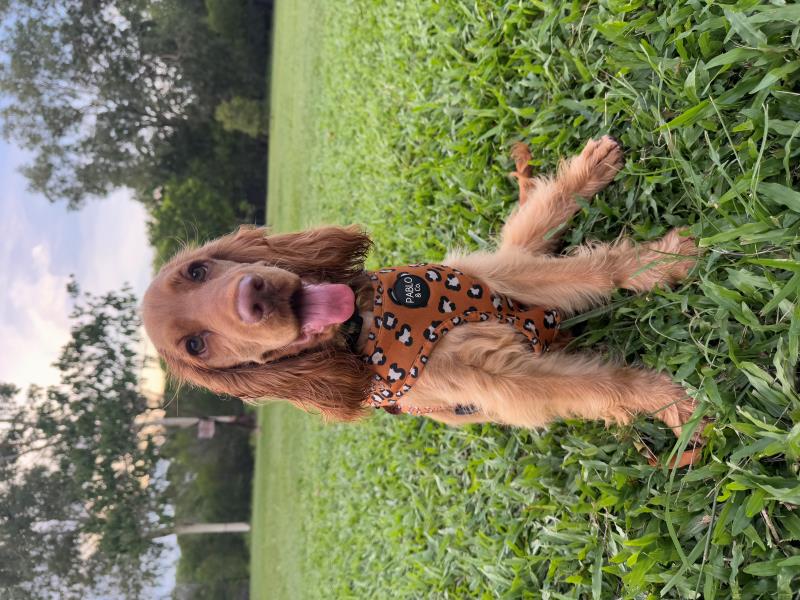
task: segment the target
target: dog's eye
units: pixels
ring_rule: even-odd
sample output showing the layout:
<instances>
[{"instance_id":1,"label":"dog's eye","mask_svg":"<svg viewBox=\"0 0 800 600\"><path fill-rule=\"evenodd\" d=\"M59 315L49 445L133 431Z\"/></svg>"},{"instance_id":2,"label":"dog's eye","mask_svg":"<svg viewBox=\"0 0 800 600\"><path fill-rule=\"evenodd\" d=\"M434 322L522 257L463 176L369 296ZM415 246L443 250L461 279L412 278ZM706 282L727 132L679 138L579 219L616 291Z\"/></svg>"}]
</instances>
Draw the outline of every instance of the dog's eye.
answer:
<instances>
[{"instance_id":1,"label":"dog's eye","mask_svg":"<svg viewBox=\"0 0 800 600\"><path fill-rule=\"evenodd\" d=\"M207 275L208 269L206 265L202 263L194 263L188 267L187 272L191 280L196 282L200 282L204 281Z\"/></svg>"},{"instance_id":2,"label":"dog's eye","mask_svg":"<svg viewBox=\"0 0 800 600\"><path fill-rule=\"evenodd\" d=\"M186 341L186 349L189 354L195 356L202 354L206 347L204 339L200 336L190 336Z\"/></svg>"}]
</instances>

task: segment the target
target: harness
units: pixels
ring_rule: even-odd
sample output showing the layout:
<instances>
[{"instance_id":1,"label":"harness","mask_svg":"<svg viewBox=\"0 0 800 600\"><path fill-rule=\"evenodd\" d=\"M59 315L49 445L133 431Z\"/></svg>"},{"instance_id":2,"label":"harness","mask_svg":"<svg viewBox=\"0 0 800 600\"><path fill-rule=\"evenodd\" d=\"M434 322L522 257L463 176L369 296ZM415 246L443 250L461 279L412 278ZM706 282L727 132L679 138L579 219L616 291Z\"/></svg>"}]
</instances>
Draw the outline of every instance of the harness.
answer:
<instances>
[{"instance_id":1,"label":"harness","mask_svg":"<svg viewBox=\"0 0 800 600\"><path fill-rule=\"evenodd\" d=\"M437 342L453 329L466 323L493 320L506 323L527 338L530 350L534 353L546 352L556 335L561 318L557 310L526 306L491 291L484 283L454 268L442 265L422 263L411 266L388 268L368 273L374 293L373 320L368 324L368 340L362 357L374 372L372 389L366 403L393 413L428 414L434 412L455 410L455 414L471 414L478 411L473 405L460 405L453 407L413 407L403 405L401 399L411 389L426 365Z\"/></svg>"}]
</instances>

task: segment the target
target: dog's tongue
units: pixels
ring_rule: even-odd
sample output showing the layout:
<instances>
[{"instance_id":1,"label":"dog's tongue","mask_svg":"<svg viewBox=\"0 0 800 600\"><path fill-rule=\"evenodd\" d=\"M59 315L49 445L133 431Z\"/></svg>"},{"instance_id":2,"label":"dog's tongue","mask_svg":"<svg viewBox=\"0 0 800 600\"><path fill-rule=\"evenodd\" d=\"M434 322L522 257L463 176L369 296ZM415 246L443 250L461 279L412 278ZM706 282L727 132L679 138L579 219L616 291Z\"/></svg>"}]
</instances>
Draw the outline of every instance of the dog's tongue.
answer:
<instances>
[{"instance_id":1,"label":"dog's tongue","mask_svg":"<svg viewBox=\"0 0 800 600\"><path fill-rule=\"evenodd\" d=\"M328 326L345 322L354 312L355 294L349 286L342 284L314 284L303 286L299 314L303 330L309 332L319 332Z\"/></svg>"}]
</instances>

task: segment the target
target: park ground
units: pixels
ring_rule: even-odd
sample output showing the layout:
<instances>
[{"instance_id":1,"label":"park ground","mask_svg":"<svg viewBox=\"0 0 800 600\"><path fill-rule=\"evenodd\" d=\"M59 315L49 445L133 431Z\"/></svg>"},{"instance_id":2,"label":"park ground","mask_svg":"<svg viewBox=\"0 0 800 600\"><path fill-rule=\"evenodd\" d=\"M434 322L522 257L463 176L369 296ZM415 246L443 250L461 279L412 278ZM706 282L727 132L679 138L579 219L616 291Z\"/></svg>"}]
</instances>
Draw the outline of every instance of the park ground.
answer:
<instances>
[{"instance_id":1,"label":"park ground","mask_svg":"<svg viewBox=\"0 0 800 600\"><path fill-rule=\"evenodd\" d=\"M600 423L566 422L537 433L485 425L453 430L423 419L377 415L357 425L327 425L282 403L260 408L252 523L251 588L253 599L344 598L790 598L800 587L800 404L795 383L800 328L798 243L800 120L800 6L743 1L728 5L677 0L653 11L643 2L378 2L297 0L277 3L271 83L268 223L282 231L322 222L363 223L377 242L371 265L440 258L449 246L488 247L515 199L508 148L519 139L531 145L535 171L549 171L591 137L610 132L622 140L629 161L613 185L575 218L564 240L569 246L593 239L612 240L623 232L640 240L654 239L673 226L689 226L706 253L687 284L639 297L619 292L608 306L592 313L574 348L590 347L608 357L667 371L693 394L713 423L704 429L706 444L698 464L681 471L649 466L644 448L664 457L684 446L656 423L642 418L629 427L605 429Z\"/></svg>"}]
</instances>

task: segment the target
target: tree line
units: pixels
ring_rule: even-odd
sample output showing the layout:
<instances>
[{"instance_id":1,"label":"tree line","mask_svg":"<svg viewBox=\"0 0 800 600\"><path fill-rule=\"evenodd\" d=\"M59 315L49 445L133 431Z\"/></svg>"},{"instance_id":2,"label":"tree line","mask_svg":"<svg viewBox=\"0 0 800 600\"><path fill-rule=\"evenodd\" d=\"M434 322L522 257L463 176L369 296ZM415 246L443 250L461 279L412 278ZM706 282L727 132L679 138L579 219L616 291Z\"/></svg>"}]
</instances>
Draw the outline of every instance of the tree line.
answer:
<instances>
[{"instance_id":1,"label":"tree line","mask_svg":"<svg viewBox=\"0 0 800 600\"><path fill-rule=\"evenodd\" d=\"M33 159L22 168L32 190L75 211L121 187L130 188L149 213L148 233L159 265L184 243L225 234L241 222L264 222L268 147L266 90L273 0L0 0L0 120L3 136L29 151ZM8 598L44 597L49 593L78 598L106 589L134 598L142 596L159 572L162 535L181 523L249 520L252 456L247 430L222 426L211 440L198 440L193 429L178 430L165 437L137 424L154 408L140 390L138 301L128 288L96 296L82 294L73 281L73 332L56 365L61 373L61 385L20 391L10 384L0 384L0 586ZM239 597L247 591L248 552L244 539L241 535L183 537L175 597ZM170 382L165 395L168 416L242 414L241 404Z\"/></svg>"}]
</instances>

